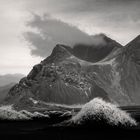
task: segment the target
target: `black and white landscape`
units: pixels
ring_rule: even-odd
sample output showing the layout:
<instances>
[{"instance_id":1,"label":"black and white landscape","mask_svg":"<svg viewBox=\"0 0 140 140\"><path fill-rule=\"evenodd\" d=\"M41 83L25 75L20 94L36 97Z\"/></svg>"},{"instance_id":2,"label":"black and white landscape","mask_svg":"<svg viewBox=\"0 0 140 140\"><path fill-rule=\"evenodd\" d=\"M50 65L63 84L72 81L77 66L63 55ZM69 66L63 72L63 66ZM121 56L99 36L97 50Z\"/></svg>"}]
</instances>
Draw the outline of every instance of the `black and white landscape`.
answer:
<instances>
[{"instance_id":1,"label":"black and white landscape","mask_svg":"<svg viewBox=\"0 0 140 140\"><path fill-rule=\"evenodd\" d=\"M0 133L3 134L52 134L52 133L69 135L69 132L79 130L81 134L85 129L92 134L91 130L103 131L106 130L110 131L136 130L140 130L140 45L139 16L140 12L139 8L140 2L137 0L133 1L129 0L126 1L108 0L103 1L87 0L86 4L84 0L73 1L61 0L59 2L55 0L44 0L33 2L33 0L16 2L11 0L4 2L0 2L4 5L2 8L5 13L0 18L5 18L1 24L6 28L4 23L8 22L10 27L3 32L11 42L11 48L9 47L10 43L6 41L6 36L0 42L5 45L0 48L5 54L1 53L0 60L1 69L0 84ZM17 25L18 34L22 35L22 42L17 36L16 25L17 23L21 25L19 28ZM9 12L15 5L15 11L10 16ZM7 32L16 34L14 37L8 36ZM16 46L12 48L12 45L21 45L16 50ZM10 32L11 27L16 28ZM6 6L10 4L9 9ZM68 1L69 5L66 4Z\"/></svg>"}]
</instances>

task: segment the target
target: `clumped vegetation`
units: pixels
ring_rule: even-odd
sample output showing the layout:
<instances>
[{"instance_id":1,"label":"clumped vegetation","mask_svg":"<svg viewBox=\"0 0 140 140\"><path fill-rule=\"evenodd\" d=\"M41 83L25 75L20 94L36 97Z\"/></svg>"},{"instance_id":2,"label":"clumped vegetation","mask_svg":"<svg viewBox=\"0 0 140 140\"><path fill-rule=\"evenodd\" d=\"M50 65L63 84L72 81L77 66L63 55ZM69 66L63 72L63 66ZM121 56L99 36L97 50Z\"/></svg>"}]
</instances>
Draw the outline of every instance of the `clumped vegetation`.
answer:
<instances>
[{"instance_id":1,"label":"clumped vegetation","mask_svg":"<svg viewBox=\"0 0 140 140\"><path fill-rule=\"evenodd\" d=\"M0 120L28 120L29 118L25 115L21 113L16 111L13 109L12 110L12 106L3 106L1 107L0 108Z\"/></svg>"},{"instance_id":2,"label":"clumped vegetation","mask_svg":"<svg viewBox=\"0 0 140 140\"><path fill-rule=\"evenodd\" d=\"M97 122L104 122L104 124L112 126L125 126L123 127L130 126L135 126L137 125L136 121L132 118L131 117L129 114L124 111L120 110L116 105L109 103L106 102L99 98L96 98L94 99L83 106L80 112L71 119L71 123L77 125L85 125L92 124L94 128L94 125L95 121L97 125Z\"/></svg>"}]
</instances>

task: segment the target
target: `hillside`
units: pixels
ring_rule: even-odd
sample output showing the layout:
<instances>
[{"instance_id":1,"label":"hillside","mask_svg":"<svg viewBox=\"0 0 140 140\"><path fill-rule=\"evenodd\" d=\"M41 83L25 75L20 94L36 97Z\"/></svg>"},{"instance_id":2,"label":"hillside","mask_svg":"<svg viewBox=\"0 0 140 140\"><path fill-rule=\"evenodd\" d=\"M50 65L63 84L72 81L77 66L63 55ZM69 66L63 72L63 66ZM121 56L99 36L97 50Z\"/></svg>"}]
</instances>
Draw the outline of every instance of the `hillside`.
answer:
<instances>
[{"instance_id":1,"label":"hillside","mask_svg":"<svg viewBox=\"0 0 140 140\"><path fill-rule=\"evenodd\" d=\"M134 40L124 47L119 47L114 50L102 60L98 62L94 63L90 61L85 61L74 55L74 53L70 50L68 46L58 44L53 50L51 55L42 61L37 65L35 65L31 71L27 76L20 80L20 82L10 89L9 93L4 102L6 104L14 104L17 109L28 106L34 106L34 103L29 99L31 98L37 101L42 101L48 103L54 103L71 105L78 104L84 104L92 99L96 97L100 97L106 101L114 103L122 106L127 105L138 105L140 101L139 86L140 82L139 77L139 73L140 69L138 61L136 61L138 56L139 51L133 51L139 49L139 38L134 39Z\"/></svg>"}]
</instances>

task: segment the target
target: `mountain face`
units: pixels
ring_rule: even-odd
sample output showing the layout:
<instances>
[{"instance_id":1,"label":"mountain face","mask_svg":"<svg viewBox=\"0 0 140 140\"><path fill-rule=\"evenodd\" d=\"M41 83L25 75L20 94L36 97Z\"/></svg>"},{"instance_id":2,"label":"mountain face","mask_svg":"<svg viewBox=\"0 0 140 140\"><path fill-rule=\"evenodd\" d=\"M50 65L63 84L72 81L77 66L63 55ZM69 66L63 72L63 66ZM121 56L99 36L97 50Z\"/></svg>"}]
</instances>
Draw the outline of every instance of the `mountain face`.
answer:
<instances>
[{"instance_id":1,"label":"mountain face","mask_svg":"<svg viewBox=\"0 0 140 140\"><path fill-rule=\"evenodd\" d=\"M73 47L72 51L73 55L74 55L79 58L83 60L91 62L95 62L99 61L103 59L109 54L113 51L114 51L119 48L122 48L122 45L121 45L115 41L102 34L98 35L100 38L101 36L104 42L101 44L92 45L78 44Z\"/></svg>"},{"instance_id":2,"label":"mountain face","mask_svg":"<svg viewBox=\"0 0 140 140\"><path fill-rule=\"evenodd\" d=\"M94 71L96 73L95 78L96 76L96 83L98 80L98 84L104 88L109 95L113 100L121 105L139 105L140 103L140 93L139 95L140 89L139 87L140 83L140 76L139 78L140 72L140 67L139 63L140 53L140 36L139 36L129 43L124 47L120 49L119 49L108 56L102 61L96 64L96 62L92 68L90 66L90 71Z\"/></svg>"},{"instance_id":3,"label":"mountain face","mask_svg":"<svg viewBox=\"0 0 140 140\"><path fill-rule=\"evenodd\" d=\"M21 74L7 74L5 75L0 75L0 87L3 86L5 86L12 83L18 83L21 78L25 76Z\"/></svg>"},{"instance_id":4,"label":"mountain face","mask_svg":"<svg viewBox=\"0 0 140 140\"><path fill-rule=\"evenodd\" d=\"M138 37L124 47L120 47L116 46L115 49L111 50L109 55L102 60L98 62L92 63L96 60L90 57L85 60L79 56L75 54L73 50L69 47L64 45L57 45L53 50L51 55L39 64L34 66L30 73L27 76L20 80L20 82L10 89L9 93L4 102L4 104L14 104L14 107L18 110L29 107L34 107L39 100L39 106L46 103L55 103L71 105L76 104L83 104L87 102L96 97L100 97L109 102L112 102L121 105L138 105L140 102L140 86L140 74L139 55L140 37Z\"/></svg>"}]
</instances>

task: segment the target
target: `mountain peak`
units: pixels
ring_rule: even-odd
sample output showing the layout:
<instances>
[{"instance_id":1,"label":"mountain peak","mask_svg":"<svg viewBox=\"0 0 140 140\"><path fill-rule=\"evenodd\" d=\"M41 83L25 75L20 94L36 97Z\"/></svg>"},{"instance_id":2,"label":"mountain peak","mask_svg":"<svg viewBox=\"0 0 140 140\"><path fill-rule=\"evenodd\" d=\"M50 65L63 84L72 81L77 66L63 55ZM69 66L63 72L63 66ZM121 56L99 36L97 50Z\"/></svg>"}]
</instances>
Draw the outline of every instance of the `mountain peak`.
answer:
<instances>
[{"instance_id":1,"label":"mountain peak","mask_svg":"<svg viewBox=\"0 0 140 140\"><path fill-rule=\"evenodd\" d=\"M104 33L100 33L100 34L93 35L96 37L100 36L101 37L106 38L107 37Z\"/></svg>"},{"instance_id":2,"label":"mountain peak","mask_svg":"<svg viewBox=\"0 0 140 140\"><path fill-rule=\"evenodd\" d=\"M139 45L140 47L140 35L139 35L130 42L125 46L135 45Z\"/></svg>"},{"instance_id":3,"label":"mountain peak","mask_svg":"<svg viewBox=\"0 0 140 140\"><path fill-rule=\"evenodd\" d=\"M137 37L130 42L124 47L124 51L122 52L125 52L126 55L132 59L135 63L139 62L140 58L140 35L137 36Z\"/></svg>"},{"instance_id":4,"label":"mountain peak","mask_svg":"<svg viewBox=\"0 0 140 140\"><path fill-rule=\"evenodd\" d=\"M93 38L102 38L104 40L105 44L112 43L118 44L117 45L117 47L121 47L121 44L120 44L106 35L107 34L101 33L100 34L94 35L93 34Z\"/></svg>"},{"instance_id":5,"label":"mountain peak","mask_svg":"<svg viewBox=\"0 0 140 140\"><path fill-rule=\"evenodd\" d=\"M100 44L96 43L98 44L89 44L91 45L83 44L77 44L72 48L73 50L73 55L74 55L80 59L85 60L91 62L97 62L104 59L107 56L113 51L115 51L117 49L122 48L122 45L117 42L114 40L108 37L104 34L100 34L92 36L95 41L97 40L98 43L98 41L101 42L99 41L103 42Z\"/></svg>"},{"instance_id":6,"label":"mountain peak","mask_svg":"<svg viewBox=\"0 0 140 140\"><path fill-rule=\"evenodd\" d=\"M140 40L140 35L139 35L133 40Z\"/></svg>"},{"instance_id":7,"label":"mountain peak","mask_svg":"<svg viewBox=\"0 0 140 140\"><path fill-rule=\"evenodd\" d=\"M67 57L71 55L70 53L66 48L67 46L61 44L57 44L54 48L51 55L53 56L57 56L58 58L58 59L62 57Z\"/></svg>"},{"instance_id":8,"label":"mountain peak","mask_svg":"<svg viewBox=\"0 0 140 140\"><path fill-rule=\"evenodd\" d=\"M140 35L139 35L135 38L124 47L127 48L130 50L131 48L131 51L136 49L140 49Z\"/></svg>"},{"instance_id":9,"label":"mountain peak","mask_svg":"<svg viewBox=\"0 0 140 140\"><path fill-rule=\"evenodd\" d=\"M45 63L48 62L46 63L52 62L50 63L54 62L54 63L64 59L65 58L71 56L71 53L65 48L69 47L61 44L57 44L54 48L50 56L45 59L44 61Z\"/></svg>"}]
</instances>

